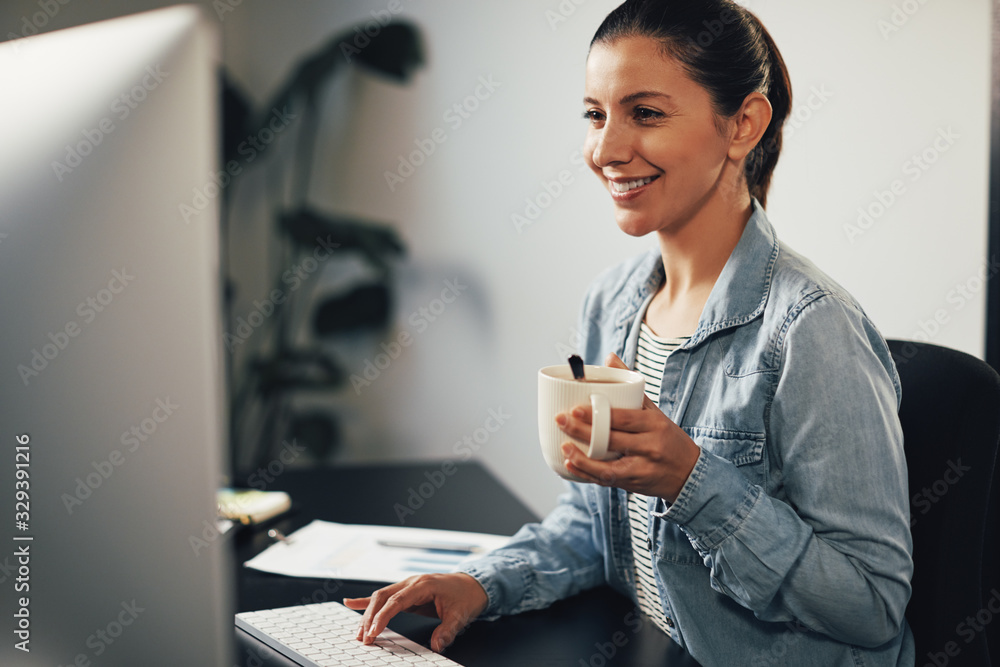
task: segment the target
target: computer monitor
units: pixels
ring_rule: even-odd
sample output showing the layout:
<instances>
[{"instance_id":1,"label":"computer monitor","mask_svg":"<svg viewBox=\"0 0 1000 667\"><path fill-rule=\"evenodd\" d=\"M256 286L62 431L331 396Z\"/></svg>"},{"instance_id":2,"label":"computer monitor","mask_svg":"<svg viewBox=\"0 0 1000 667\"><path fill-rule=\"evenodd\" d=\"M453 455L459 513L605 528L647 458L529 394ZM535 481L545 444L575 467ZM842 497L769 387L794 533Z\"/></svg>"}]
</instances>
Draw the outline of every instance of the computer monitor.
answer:
<instances>
[{"instance_id":1,"label":"computer monitor","mask_svg":"<svg viewBox=\"0 0 1000 667\"><path fill-rule=\"evenodd\" d=\"M4 139L0 152L0 451L0 665L96 665L232 665L233 623L228 546L215 530L215 490L220 486L226 442L217 199L200 198L198 216L183 216L182 205L192 206L195 192L208 193L217 164L217 39L195 7L175 7L0 44L1 122Z\"/></svg>"}]
</instances>

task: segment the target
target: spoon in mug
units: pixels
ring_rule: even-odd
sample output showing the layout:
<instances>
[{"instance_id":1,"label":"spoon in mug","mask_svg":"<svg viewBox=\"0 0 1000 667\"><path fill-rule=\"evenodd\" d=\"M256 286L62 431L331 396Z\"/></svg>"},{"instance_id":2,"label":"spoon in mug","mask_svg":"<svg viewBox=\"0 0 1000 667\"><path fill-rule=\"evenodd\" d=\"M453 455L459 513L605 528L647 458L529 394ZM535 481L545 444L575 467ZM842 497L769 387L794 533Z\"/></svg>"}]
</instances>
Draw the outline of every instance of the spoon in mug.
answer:
<instances>
[{"instance_id":1,"label":"spoon in mug","mask_svg":"<svg viewBox=\"0 0 1000 667\"><path fill-rule=\"evenodd\" d=\"M585 379L584 370L584 363L581 357L577 355L571 355L568 360L572 372L575 379L581 381Z\"/></svg>"}]
</instances>

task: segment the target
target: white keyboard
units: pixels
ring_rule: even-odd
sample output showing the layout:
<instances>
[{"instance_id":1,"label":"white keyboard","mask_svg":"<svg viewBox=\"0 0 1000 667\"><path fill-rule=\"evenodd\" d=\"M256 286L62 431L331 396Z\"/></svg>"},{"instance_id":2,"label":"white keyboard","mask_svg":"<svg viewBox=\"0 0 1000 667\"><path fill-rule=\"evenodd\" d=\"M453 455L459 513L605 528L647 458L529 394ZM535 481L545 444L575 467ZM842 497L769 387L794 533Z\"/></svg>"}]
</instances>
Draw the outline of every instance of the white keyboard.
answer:
<instances>
[{"instance_id":1,"label":"white keyboard","mask_svg":"<svg viewBox=\"0 0 1000 667\"><path fill-rule=\"evenodd\" d=\"M373 665L428 666L445 667L459 664L386 628L372 645L365 645L356 639L362 615L337 602L326 602L236 614L236 626L291 659L307 667L353 667Z\"/></svg>"}]
</instances>

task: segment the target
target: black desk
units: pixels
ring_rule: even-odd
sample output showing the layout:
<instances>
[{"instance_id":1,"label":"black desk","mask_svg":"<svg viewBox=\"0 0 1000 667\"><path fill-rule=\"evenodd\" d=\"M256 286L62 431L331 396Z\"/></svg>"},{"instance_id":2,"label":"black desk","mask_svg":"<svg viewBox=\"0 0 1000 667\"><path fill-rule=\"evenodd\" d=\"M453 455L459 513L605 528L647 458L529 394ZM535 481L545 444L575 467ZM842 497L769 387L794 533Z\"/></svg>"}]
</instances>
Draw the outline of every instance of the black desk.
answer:
<instances>
[{"instance_id":1,"label":"black desk","mask_svg":"<svg viewBox=\"0 0 1000 667\"><path fill-rule=\"evenodd\" d=\"M268 490L285 490L293 496L293 512L274 523L252 532L247 529L236 537L238 612L363 596L381 586L373 583L280 577L244 568L240 565L270 544L265 531L272 527L288 533L316 519L350 523L400 525L399 505L414 512L402 514L407 526L512 534L523 524L538 518L478 463L455 464L452 474L443 474L440 462L396 465L354 466L285 472L268 484ZM550 666L601 667L612 665L674 667L698 667L690 657L649 622L643 621L630 601L605 586L559 602L547 609L471 625L444 654L468 667ZM250 667L294 665L242 631L237 631L237 663ZM393 629L426 646L438 621L404 613L389 624Z\"/></svg>"}]
</instances>

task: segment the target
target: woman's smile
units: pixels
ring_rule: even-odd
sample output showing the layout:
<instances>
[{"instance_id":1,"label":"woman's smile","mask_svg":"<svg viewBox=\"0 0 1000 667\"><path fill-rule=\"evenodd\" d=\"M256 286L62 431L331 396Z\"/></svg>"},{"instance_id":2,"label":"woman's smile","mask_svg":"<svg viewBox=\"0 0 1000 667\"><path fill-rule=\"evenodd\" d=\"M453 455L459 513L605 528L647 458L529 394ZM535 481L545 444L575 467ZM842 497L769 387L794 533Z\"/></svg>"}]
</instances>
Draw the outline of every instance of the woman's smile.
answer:
<instances>
[{"instance_id":1,"label":"woman's smile","mask_svg":"<svg viewBox=\"0 0 1000 667\"><path fill-rule=\"evenodd\" d=\"M658 175L641 178L608 178L609 191L616 202L624 202L634 200L647 190L647 186L660 177Z\"/></svg>"}]
</instances>

